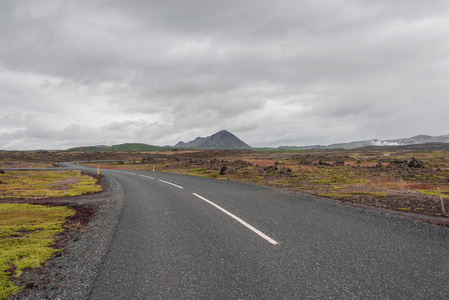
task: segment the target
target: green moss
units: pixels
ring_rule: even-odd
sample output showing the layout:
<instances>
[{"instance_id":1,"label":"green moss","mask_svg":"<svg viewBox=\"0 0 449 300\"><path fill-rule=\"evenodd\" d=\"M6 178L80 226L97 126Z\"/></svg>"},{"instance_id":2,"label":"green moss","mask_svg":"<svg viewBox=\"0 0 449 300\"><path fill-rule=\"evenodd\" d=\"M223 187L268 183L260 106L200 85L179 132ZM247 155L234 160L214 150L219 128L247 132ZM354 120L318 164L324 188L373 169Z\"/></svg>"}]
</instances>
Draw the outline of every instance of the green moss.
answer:
<instances>
[{"instance_id":1,"label":"green moss","mask_svg":"<svg viewBox=\"0 0 449 300\"><path fill-rule=\"evenodd\" d=\"M282 180L277 180L276 183L282 185L290 186L295 184L296 182L291 181L293 180L287 179L280 179Z\"/></svg>"},{"instance_id":2,"label":"green moss","mask_svg":"<svg viewBox=\"0 0 449 300\"><path fill-rule=\"evenodd\" d=\"M432 181L430 180L434 180L438 181L441 180L445 180L445 177L436 175L434 174L430 174L426 176L426 179Z\"/></svg>"},{"instance_id":3,"label":"green moss","mask_svg":"<svg viewBox=\"0 0 449 300\"><path fill-rule=\"evenodd\" d=\"M334 177L315 180L310 181L311 183L316 184L364 184L368 184L371 182L370 181L364 178L349 177L339 176L334 176Z\"/></svg>"},{"instance_id":4,"label":"green moss","mask_svg":"<svg viewBox=\"0 0 449 300\"><path fill-rule=\"evenodd\" d=\"M438 191L436 190L416 190L420 193L425 195L438 196L439 196ZM449 198L449 196L444 193L440 193L441 197L444 198Z\"/></svg>"},{"instance_id":5,"label":"green moss","mask_svg":"<svg viewBox=\"0 0 449 300\"><path fill-rule=\"evenodd\" d=\"M316 194L319 196L331 198L348 197L353 197L353 195L346 193L330 192L332 193L324 193Z\"/></svg>"},{"instance_id":6,"label":"green moss","mask_svg":"<svg viewBox=\"0 0 449 300\"><path fill-rule=\"evenodd\" d=\"M347 191L349 192L341 192L343 193L335 192L323 193L317 194L320 196L332 198L334 197L338 198L339 197L353 197L357 195L362 195L378 197L385 197L389 195L388 193L372 192L353 192Z\"/></svg>"},{"instance_id":7,"label":"green moss","mask_svg":"<svg viewBox=\"0 0 449 300\"><path fill-rule=\"evenodd\" d=\"M400 207L396 207L397 210L410 211L411 209L412 208Z\"/></svg>"},{"instance_id":8,"label":"green moss","mask_svg":"<svg viewBox=\"0 0 449 300\"><path fill-rule=\"evenodd\" d=\"M5 183L0 185L0 199L10 199L23 198L30 199L54 197L58 197L73 196L102 191L101 186L97 184L97 179L87 175L82 175L80 171L9 171L4 174L0 174L0 180Z\"/></svg>"},{"instance_id":9,"label":"green moss","mask_svg":"<svg viewBox=\"0 0 449 300\"><path fill-rule=\"evenodd\" d=\"M365 195L379 197L385 197L389 195L389 193L375 192L351 192L352 194L357 195Z\"/></svg>"},{"instance_id":10,"label":"green moss","mask_svg":"<svg viewBox=\"0 0 449 300\"><path fill-rule=\"evenodd\" d=\"M37 268L45 261L52 257L55 252L60 251L51 247L54 243L53 237L63 230L62 225L66 217L73 215L75 211L66 207L53 207L37 205L4 203L0 205L0 237L0 300L20 291L20 287L14 285L10 279L21 275L23 269L28 268Z\"/></svg>"},{"instance_id":11,"label":"green moss","mask_svg":"<svg viewBox=\"0 0 449 300\"><path fill-rule=\"evenodd\" d=\"M195 173L201 173L210 172L210 169L204 168L198 168L194 169L188 170L188 172Z\"/></svg>"}]
</instances>

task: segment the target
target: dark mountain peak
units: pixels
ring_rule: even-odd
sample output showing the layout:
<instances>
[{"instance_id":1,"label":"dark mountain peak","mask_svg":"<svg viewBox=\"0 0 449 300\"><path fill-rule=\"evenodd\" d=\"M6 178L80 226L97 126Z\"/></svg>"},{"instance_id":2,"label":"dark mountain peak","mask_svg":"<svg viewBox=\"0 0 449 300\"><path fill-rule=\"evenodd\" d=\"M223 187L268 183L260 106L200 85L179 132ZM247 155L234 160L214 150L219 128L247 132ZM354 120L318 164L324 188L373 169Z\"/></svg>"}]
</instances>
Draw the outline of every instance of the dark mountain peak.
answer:
<instances>
[{"instance_id":1,"label":"dark mountain peak","mask_svg":"<svg viewBox=\"0 0 449 300\"><path fill-rule=\"evenodd\" d=\"M250 149L251 147L242 141L233 134L225 130L222 130L212 135L207 137L198 137L194 140L186 143L182 142L177 143L174 147L178 147L182 148L184 147L191 148L214 149Z\"/></svg>"},{"instance_id":2,"label":"dark mountain peak","mask_svg":"<svg viewBox=\"0 0 449 300\"><path fill-rule=\"evenodd\" d=\"M222 130L210 136L209 138L218 139L234 138L238 139L235 135L225 130Z\"/></svg>"},{"instance_id":3,"label":"dark mountain peak","mask_svg":"<svg viewBox=\"0 0 449 300\"><path fill-rule=\"evenodd\" d=\"M213 135L233 135L233 134L226 130L222 130L220 131Z\"/></svg>"}]
</instances>

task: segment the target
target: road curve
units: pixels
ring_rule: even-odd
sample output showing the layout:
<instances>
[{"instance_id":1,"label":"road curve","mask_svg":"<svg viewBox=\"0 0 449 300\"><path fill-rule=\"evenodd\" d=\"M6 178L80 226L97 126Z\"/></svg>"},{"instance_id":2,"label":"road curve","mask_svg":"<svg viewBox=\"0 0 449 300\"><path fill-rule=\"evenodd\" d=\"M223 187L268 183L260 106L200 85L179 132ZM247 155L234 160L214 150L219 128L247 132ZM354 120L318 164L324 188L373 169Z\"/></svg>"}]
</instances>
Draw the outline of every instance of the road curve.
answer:
<instances>
[{"instance_id":1,"label":"road curve","mask_svg":"<svg viewBox=\"0 0 449 300\"><path fill-rule=\"evenodd\" d=\"M328 299L449 299L449 229L387 214L357 209L323 201L316 197L259 186L166 173L102 169L101 174L119 179L125 189L125 206L110 248L90 294L90 299Z\"/></svg>"}]
</instances>

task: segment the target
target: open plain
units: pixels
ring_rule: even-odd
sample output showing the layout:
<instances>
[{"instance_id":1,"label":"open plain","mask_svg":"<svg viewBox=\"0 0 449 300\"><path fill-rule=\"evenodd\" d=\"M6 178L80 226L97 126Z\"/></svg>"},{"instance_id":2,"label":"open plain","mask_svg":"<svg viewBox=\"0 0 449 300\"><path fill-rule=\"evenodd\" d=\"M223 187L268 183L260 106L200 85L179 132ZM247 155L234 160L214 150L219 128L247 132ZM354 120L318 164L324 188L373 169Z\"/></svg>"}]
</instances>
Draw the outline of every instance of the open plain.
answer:
<instances>
[{"instance_id":1,"label":"open plain","mask_svg":"<svg viewBox=\"0 0 449 300\"><path fill-rule=\"evenodd\" d=\"M250 183L291 190L332 199L346 203L354 203L391 210L429 216L444 217L443 209L447 212L449 205L449 151L439 150L391 150L380 148L374 149L339 150L289 151L218 150L180 151L145 153L117 153L124 161L93 163L87 165L103 168L146 170L155 170L159 172L168 172Z\"/></svg>"},{"instance_id":2,"label":"open plain","mask_svg":"<svg viewBox=\"0 0 449 300\"><path fill-rule=\"evenodd\" d=\"M11 152L0 153L0 168L20 168L57 167L58 161L79 161L88 166L117 169L152 170L212 178L230 180L274 187L320 196L348 203L353 203L422 215L444 217L443 209L449 212L449 150L428 150L429 148L405 150L392 147L380 147L349 150L320 150L298 151L260 150L178 150L158 152L117 151L105 152L100 151L90 152L59 151Z\"/></svg>"},{"instance_id":3,"label":"open plain","mask_svg":"<svg viewBox=\"0 0 449 300\"><path fill-rule=\"evenodd\" d=\"M211 198L222 199L222 205L229 205L229 197L236 197L231 207L242 209L254 206L247 212L239 212L252 220L252 212L267 210L262 201L268 201L270 209L286 213L284 205L294 205L286 200L288 194L271 198L269 189L256 189L258 185L293 191L295 211L289 218L290 222L300 222L298 207L315 200L305 200L308 194L319 202L334 202L335 208L342 204L370 210L380 210L389 214L398 214L437 225L448 226L448 218L444 211L448 206L449 150L410 150L382 148L378 149L293 151L253 150L195 150L150 152L128 151L118 152L60 151L0 152L2 203L28 203L60 206L65 205L75 209L76 215L70 218L65 234L58 236L56 246L61 250L71 245L69 251L63 250L61 257L54 258L41 269L27 270L18 278L14 279L17 286L26 286L23 291L11 299L17 299L47 296L76 296L88 297L98 272L102 271L101 263L112 242L112 249L118 249L116 255L122 255L123 241L112 240L115 226L119 219L122 200L109 200L108 192L92 197L47 198L28 189L24 192L18 189L15 197L11 193L11 177L19 183L29 179L19 179L27 173L33 177L44 169L80 176L80 171L66 171L70 169L79 169L92 174L99 172L106 177L96 176L104 184L114 177L124 183L133 185L136 177L157 183L134 189L149 189L133 196L134 190L125 191L125 203L131 204L140 196L144 202L165 204L165 196L176 196L167 190L158 188L160 184L176 189L196 182L178 174L217 179L216 184L209 181L208 187ZM227 186L228 181L245 182L247 189L260 193L259 198L249 197L242 191L242 197L213 186L222 183ZM280 239L282 245L292 243L298 238L290 240L264 222L275 218L253 219L258 224L272 232ZM304 221L317 223L313 226L323 226L322 216L328 212L320 212L317 205ZM91 296L95 298L109 288L103 279L104 273L99 278ZM125 295L136 295L141 287L136 282L134 288L118 290L109 296L114 297L121 293ZM180 215L186 216L177 201L170 200ZM98 228L99 224L107 224L107 239ZM392 295L400 290L385 287L385 295ZM73 183L70 179L62 179L68 187ZM133 278L136 274L131 270L125 270L127 274ZM51 189L61 190L65 188L54 184ZM168 217L170 212L165 208L161 215ZM230 285L242 286L231 278ZM301 228L307 224L295 224L294 228ZM87 258L93 261L89 264L81 263ZM371 286L361 294L374 291ZM157 182L151 175L156 170L154 177L162 178ZM141 233L130 227L134 233L141 237ZM162 194L156 197L153 193L160 190ZM104 213L105 209L116 212L112 214ZM153 226L154 234L158 235L157 226ZM35 185L42 189L44 181ZM88 268L89 277L82 276ZM197 237L196 232L190 232L193 238ZM305 234L299 230L294 236ZM335 295L336 291L327 291L330 295ZM378 237L385 234L385 227ZM166 253L166 249L160 248L161 253ZM167 238L175 233L167 232ZM62 161L73 161L69 165ZM94 251L100 254L91 255ZM192 190L202 190L206 187ZM97 237L92 239L94 233Z\"/></svg>"}]
</instances>

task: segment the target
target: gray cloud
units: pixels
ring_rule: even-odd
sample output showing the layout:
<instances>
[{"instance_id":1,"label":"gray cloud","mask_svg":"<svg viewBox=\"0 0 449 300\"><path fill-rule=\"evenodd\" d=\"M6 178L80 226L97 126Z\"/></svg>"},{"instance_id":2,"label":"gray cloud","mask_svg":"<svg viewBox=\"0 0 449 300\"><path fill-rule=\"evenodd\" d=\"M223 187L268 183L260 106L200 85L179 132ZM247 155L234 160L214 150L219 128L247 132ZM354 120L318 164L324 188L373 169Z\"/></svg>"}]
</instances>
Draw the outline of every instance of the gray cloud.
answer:
<instances>
[{"instance_id":1,"label":"gray cloud","mask_svg":"<svg viewBox=\"0 0 449 300\"><path fill-rule=\"evenodd\" d=\"M123 142L141 142L164 145L212 134L221 129L228 129L253 146L325 144L371 138L398 138L421 134L447 134L449 58L449 3L445 1L323 1L207 1L203 0L181 1L116 1L102 0L78 2L77 1L1 1L0 9L0 149L60 148L89 144L113 144Z\"/></svg>"}]
</instances>

